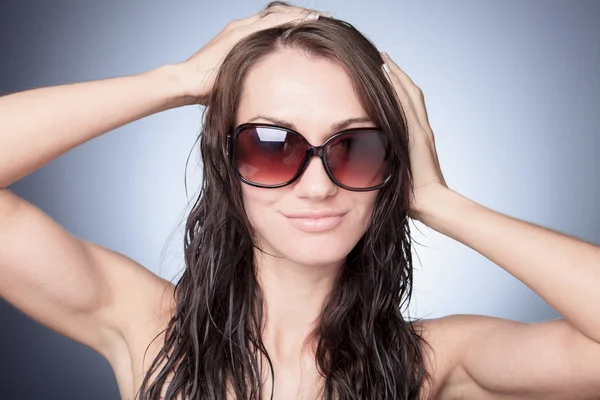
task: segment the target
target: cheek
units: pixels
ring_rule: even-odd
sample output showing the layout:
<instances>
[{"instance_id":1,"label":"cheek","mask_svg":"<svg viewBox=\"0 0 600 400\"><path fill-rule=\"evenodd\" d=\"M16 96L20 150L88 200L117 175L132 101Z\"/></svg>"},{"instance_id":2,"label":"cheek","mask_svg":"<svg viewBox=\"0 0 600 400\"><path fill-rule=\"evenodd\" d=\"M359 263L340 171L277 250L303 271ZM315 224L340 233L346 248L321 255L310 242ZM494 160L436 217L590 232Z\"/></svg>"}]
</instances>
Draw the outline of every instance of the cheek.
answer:
<instances>
[{"instance_id":1,"label":"cheek","mask_svg":"<svg viewBox=\"0 0 600 400\"><path fill-rule=\"evenodd\" d=\"M242 184L242 192L244 208L253 227L257 228L258 222L262 221L274 212L274 205L283 197L281 192L285 188L275 189L271 189L257 188L246 184Z\"/></svg>"},{"instance_id":2,"label":"cheek","mask_svg":"<svg viewBox=\"0 0 600 400\"><path fill-rule=\"evenodd\" d=\"M372 192L353 193L357 195L354 201L357 210L360 210L360 221L362 225L362 231L364 232L368 227L371 221L372 215L374 210L377 194L377 190Z\"/></svg>"}]
</instances>

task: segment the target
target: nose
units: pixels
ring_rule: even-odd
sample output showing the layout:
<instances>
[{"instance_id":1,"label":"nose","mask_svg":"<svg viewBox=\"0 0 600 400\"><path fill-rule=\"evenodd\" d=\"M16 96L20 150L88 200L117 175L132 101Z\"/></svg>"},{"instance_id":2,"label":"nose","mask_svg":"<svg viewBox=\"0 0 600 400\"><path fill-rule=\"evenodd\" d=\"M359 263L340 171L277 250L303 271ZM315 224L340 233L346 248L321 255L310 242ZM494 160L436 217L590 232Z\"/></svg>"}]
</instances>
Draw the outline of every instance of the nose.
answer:
<instances>
[{"instance_id":1,"label":"nose","mask_svg":"<svg viewBox=\"0 0 600 400\"><path fill-rule=\"evenodd\" d=\"M322 162L318 157L312 157L308 165L294 186L294 193L299 197L321 200L336 194L338 189L337 185L329 178Z\"/></svg>"}]
</instances>

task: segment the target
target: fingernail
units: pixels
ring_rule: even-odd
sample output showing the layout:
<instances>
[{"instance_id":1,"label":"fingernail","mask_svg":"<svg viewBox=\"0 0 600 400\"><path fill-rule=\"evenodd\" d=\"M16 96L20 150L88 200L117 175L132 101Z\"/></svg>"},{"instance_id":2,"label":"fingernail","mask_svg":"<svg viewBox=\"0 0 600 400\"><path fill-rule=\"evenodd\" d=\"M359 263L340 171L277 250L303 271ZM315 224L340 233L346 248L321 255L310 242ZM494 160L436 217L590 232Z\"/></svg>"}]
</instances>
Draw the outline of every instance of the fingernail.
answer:
<instances>
[{"instance_id":1,"label":"fingernail","mask_svg":"<svg viewBox=\"0 0 600 400\"><path fill-rule=\"evenodd\" d=\"M389 66L388 67L387 63L384 62L383 67L383 68L387 73L391 73Z\"/></svg>"}]
</instances>

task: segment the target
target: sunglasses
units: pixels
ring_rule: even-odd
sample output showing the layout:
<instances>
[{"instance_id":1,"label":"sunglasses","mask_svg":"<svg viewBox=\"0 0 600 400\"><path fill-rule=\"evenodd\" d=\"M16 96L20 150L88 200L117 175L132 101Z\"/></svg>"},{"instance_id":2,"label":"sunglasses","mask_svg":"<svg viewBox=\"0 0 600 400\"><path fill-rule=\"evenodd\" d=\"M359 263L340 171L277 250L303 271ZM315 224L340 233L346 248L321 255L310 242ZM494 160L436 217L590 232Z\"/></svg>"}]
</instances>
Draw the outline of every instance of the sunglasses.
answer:
<instances>
[{"instance_id":1,"label":"sunglasses","mask_svg":"<svg viewBox=\"0 0 600 400\"><path fill-rule=\"evenodd\" d=\"M329 178L339 187L353 191L369 191L381 188L388 182L391 176L389 139L379 128L352 128L336 133L320 146L313 146L299 133L291 129L263 123L246 123L238 126L228 137L228 154L238 178L249 185L264 188L280 188L295 182L304 172L312 157L319 157Z\"/></svg>"}]
</instances>

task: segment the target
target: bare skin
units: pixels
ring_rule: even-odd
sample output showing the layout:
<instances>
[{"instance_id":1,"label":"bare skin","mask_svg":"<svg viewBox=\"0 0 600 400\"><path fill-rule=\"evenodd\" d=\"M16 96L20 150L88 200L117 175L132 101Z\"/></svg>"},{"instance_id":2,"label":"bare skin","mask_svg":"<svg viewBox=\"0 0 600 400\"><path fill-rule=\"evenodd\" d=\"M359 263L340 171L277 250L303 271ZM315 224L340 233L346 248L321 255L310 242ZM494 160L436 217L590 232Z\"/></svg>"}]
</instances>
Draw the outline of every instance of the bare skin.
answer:
<instances>
[{"instance_id":1,"label":"bare skin","mask_svg":"<svg viewBox=\"0 0 600 400\"><path fill-rule=\"evenodd\" d=\"M278 6L264 19L256 15L230 23L219 35L187 61L133 76L32 90L0 98L0 188L0 253L0 295L23 312L50 328L103 354L113 367L123 399L133 399L150 364L158 352L162 337L154 341L143 360L147 347L166 326L173 313L173 285L123 255L72 236L38 208L6 189L9 185L71 149L113 129L156 112L203 101L209 92L214 71L222 57L238 39L252 32L289 21L301 22L310 10ZM435 399L600 399L600 297L596 288L600 278L600 249L596 246L494 212L449 189L443 179L421 91L389 57L384 57L390 69L388 76L407 115L414 145L410 157L415 173L415 191L412 195L411 217L476 250L528 285L566 318L532 325L482 316L458 315L424 321L418 324L432 348L424 348L432 381L428 388ZM315 394L318 376L311 359L302 355L299 347L300 339L284 329L291 323L289 309L279 311L272 306L272 317L265 342L278 372L275 399L306 399ZM254 202L256 213L266 212L263 204L284 204L291 199L316 199L335 198L357 210L369 203L368 197L340 197L316 162L312 164L291 192L280 192L291 198L268 198L276 192L245 191L245 199ZM278 292L272 280L285 281L286 277L274 275L265 261L263 279L270 304L285 304L300 311L307 331L314 316L306 302L308 297L325 296L328 276L305 276L307 282L294 293ZM317 87L321 78L337 91L345 90L343 80L333 84L330 77L337 76L335 63L297 59L293 62L320 62L319 68L299 68L296 73L320 71L323 75L309 75ZM291 116L307 132L314 132L313 142L324 141L324 128L332 122L323 120L310 127L297 116ZM259 104L255 100L240 108L238 123L251 118ZM344 114L360 113L350 96L345 96ZM366 219L359 213L349 222L358 227ZM270 59L273 67L295 55ZM332 93L324 91L319 94L324 103Z\"/></svg>"}]
</instances>

